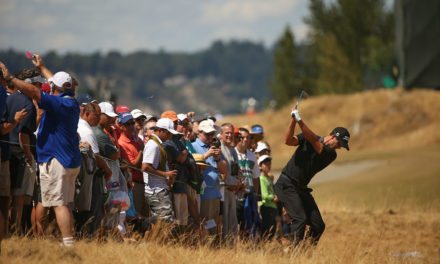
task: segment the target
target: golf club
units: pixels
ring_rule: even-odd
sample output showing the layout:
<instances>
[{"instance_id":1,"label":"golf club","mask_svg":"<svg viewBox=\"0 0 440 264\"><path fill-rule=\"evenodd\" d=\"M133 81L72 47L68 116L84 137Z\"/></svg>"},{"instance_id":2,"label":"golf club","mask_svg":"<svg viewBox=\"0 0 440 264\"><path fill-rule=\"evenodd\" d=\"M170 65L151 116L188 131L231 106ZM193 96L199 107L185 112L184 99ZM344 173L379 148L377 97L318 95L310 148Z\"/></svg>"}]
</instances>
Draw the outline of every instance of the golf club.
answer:
<instances>
[{"instance_id":1,"label":"golf club","mask_svg":"<svg viewBox=\"0 0 440 264\"><path fill-rule=\"evenodd\" d=\"M299 104L303 98L307 98L309 96L303 89L298 97L298 99L294 108L294 109L298 109Z\"/></svg>"}]
</instances>

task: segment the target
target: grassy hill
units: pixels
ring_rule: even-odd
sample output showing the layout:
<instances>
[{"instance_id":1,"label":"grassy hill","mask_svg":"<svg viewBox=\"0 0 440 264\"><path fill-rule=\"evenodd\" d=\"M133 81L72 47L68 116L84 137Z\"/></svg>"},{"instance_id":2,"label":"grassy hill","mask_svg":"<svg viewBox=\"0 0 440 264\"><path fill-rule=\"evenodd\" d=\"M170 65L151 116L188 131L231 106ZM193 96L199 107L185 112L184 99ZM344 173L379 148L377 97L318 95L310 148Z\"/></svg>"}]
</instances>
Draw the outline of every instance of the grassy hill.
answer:
<instances>
[{"instance_id":1,"label":"grassy hill","mask_svg":"<svg viewBox=\"0 0 440 264\"><path fill-rule=\"evenodd\" d=\"M408 91L400 89L394 90L377 90L345 95L331 95L311 97L301 102L299 109L304 122L316 133L320 135L327 135L335 126L344 126L351 132L350 151L338 151L338 157L337 162L351 161L373 157L377 155L389 155L389 151L401 150L434 145L440 145L440 92L432 90L414 90ZM249 116L227 116L223 121L232 123L238 126L250 126L254 124L261 124L265 130L265 138L271 145L274 158L274 169L281 169L293 153L293 149L284 145L284 138L289 121L291 108L297 100L293 100L291 104L277 111L267 111ZM300 133L299 127L295 132Z\"/></svg>"}]
</instances>

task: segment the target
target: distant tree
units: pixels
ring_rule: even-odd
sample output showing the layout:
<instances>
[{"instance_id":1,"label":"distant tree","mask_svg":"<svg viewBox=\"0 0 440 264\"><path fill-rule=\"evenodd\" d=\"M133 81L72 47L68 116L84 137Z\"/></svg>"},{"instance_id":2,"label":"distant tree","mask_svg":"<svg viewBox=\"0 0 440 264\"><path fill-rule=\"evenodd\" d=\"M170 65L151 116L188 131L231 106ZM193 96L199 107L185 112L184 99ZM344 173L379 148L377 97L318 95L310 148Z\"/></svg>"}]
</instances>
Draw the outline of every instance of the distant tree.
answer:
<instances>
[{"instance_id":1,"label":"distant tree","mask_svg":"<svg viewBox=\"0 0 440 264\"><path fill-rule=\"evenodd\" d=\"M387 72L395 58L394 45L394 20L392 11L385 8L384 0L337 0L325 5L325 0L310 0L310 16L304 20L310 27L310 38L313 48L314 63L307 66L316 68L314 91L318 93L346 93L360 90L366 87L374 87L378 85L379 76Z\"/></svg>"},{"instance_id":2,"label":"distant tree","mask_svg":"<svg viewBox=\"0 0 440 264\"><path fill-rule=\"evenodd\" d=\"M270 83L270 88L277 103L277 109L289 102L292 98L300 93L301 89L301 81L299 77L297 63L297 54L294 39L294 35L288 25L283 34L276 44L274 52L273 69L272 77Z\"/></svg>"}]
</instances>

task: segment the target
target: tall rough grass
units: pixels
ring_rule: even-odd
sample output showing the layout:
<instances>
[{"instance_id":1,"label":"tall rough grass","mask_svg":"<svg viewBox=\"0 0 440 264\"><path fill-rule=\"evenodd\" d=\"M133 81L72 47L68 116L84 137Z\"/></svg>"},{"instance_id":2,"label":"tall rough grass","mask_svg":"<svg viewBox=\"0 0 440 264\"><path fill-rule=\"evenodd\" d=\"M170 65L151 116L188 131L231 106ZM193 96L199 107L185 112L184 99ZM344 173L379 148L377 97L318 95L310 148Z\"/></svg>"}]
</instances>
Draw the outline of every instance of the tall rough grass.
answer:
<instances>
[{"instance_id":1,"label":"tall rough grass","mask_svg":"<svg viewBox=\"0 0 440 264\"><path fill-rule=\"evenodd\" d=\"M381 213L340 211L331 211L324 209L323 216L327 224L327 229L317 247L292 248L277 242L256 243L239 241L233 246L225 246L219 247L208 241L200 241L197 236L187 237L178 241L170 237L168 229L156 229L149 233L146 237L135 242L125 243L110 239L101 243L97 239L77 241L74 248L62 248L56 238L34 239L13 237L4 241L0 263L155 263L317 263L440 263L440 213L400 213L392 211L386 211Z\"/></svg>"}]
</instances>

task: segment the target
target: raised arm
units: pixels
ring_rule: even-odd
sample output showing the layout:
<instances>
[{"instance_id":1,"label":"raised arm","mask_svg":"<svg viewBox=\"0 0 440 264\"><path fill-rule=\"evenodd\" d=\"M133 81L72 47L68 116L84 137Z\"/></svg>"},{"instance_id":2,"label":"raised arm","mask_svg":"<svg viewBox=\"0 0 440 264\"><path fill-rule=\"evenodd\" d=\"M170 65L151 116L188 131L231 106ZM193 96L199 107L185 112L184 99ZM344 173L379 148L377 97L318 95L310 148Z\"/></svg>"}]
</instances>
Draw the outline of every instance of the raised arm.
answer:
<instances>
[{"instance_id":1,"label":"raised arm","mask_svg":"<svg viewBox=\"0 0 440 264\"><path fill-rule=\"evenodd\" d=\"M320 142L318 137L304 122L301 118L297 109L295 109L292 113L293 117L300 127L305 139L312 144L313 147L318 154L322 152L324 145Z\"/></svg>"},{"instance_id":2,"label":"raised arm","mask_svg":"<svg viewBox=\"0 0 440 264\"><path fill-rule=\"evenodd\" d=\"M296 121L293 114L293 110L292 112L292 115L288 128L285 139L285 144L289 146L297 146L298 144L298 138L294 135L295 131Z\"/></svg>"},{"instance_id":3,"label":"raised arm","mask_svg":"<svg viewBox=\"0 0 440 264\"><path fill-rule=\"evenodd\" d=\"M34 65L38 68L44 78L48 79L52 77L54 75L45 65L41 56L37 54L34 54L33 57L32 61Z\"/></svg>"},{"instance_id":4,"label":"raised arm","mask_svg":"<svg viewBox=\"0 0 440 264\"><path fill-rule=\"evenodd\" d=\"M3 77L6 81L10 82L19 90L24 94L30 98L35 100L39 102L41 98L41 93L39 89L35 86L31 84L18 79L15 76L11 75L7 67L1 62L0 61L0 66L3 76Z\"/></svg>"}]
</instances>

